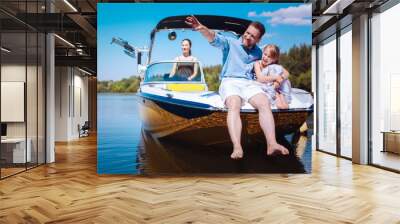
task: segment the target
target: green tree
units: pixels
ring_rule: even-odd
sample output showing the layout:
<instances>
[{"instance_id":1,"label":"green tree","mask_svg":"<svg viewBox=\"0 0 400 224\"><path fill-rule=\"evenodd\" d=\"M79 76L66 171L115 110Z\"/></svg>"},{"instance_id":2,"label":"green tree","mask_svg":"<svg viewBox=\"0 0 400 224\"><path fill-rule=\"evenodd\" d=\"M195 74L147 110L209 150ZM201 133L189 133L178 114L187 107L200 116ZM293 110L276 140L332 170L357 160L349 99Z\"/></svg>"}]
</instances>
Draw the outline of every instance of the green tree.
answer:
<instances>
[{"instance_id":1,"label":"green tree","mask_svg":"<svg viewBox=\"0 0 400 224\"><path fill-rule=\"evenodd\" d=\"M122 80L114 81L110 80L106 81L98 81L97 86L97 91L100 92L107 92L122 93L137 92L138 89L141 81L140 77L134 76L132 76L128 78L123 78Z\"/></svg>"},{"instance_id":2,"label":"green tree","mask_svg":"<svg viewBox=\"0 0 400 224\"><path fill-rule=\"evenodd\" d=\"M292 87L300 88L311 92L311 45L301 44L298 46L294 46L290 48L287 52L281 53L279 62L283 67L287 69L290 74L289 78L292 84Z\"/></svg>"},{"instance_id":3,"label":"green tree","mask_svg":"<svg viewBox=\"0 0 400 224\"><path fill-rule=\"evenodd\" d=\"M281 53L279 63L290 72L289 78L292 84L292 87L300 88L311 92L311 45L301 44L297 46L295 45L286 52ZM98 81L97 87L99 92L105 92L130 93L137 92L141 81L140 77L136 76L132 76L116 81L109 80L107 81ZM212 65L203 67L203 72L205 76L205 80L210 91L217 91L220 83L219 77L222 69L222 65Z\"/></svg>"},{"instance_id":4,"label":"green tree","mask_svg":"<svg viewBox=\"0 0 400 224\"><path fill-rule=\"evenodd\" d=\"M222 66L220 65L212 65L214 66L209 66L203 67L203 71L208 88L211 91L217 91L219 87L220 82L219 78L222 68Z\"/></svg>"}]
</instances>

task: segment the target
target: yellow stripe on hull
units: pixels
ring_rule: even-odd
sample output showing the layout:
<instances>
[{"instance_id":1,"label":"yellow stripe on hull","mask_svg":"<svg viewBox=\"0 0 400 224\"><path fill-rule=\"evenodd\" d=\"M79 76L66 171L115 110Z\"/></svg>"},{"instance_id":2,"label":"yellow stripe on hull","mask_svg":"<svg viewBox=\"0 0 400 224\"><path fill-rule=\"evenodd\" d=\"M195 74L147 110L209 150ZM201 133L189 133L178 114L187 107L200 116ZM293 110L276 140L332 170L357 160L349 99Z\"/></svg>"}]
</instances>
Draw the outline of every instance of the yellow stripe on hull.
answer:
<instances>
[{"instance_id":1,"label":"yellow stripe on hull","mask_svg":"<svg viewBox=\"0 0 400 224\"><path fill-rule=\"evenodd\" d=\"M180 84L176 83L172 84L167 84L166 86L167 90L173 91L184 92L194 92L205 91L206 89L204 84L197 84L179 83Z\"/></svg>"}]
</instances>

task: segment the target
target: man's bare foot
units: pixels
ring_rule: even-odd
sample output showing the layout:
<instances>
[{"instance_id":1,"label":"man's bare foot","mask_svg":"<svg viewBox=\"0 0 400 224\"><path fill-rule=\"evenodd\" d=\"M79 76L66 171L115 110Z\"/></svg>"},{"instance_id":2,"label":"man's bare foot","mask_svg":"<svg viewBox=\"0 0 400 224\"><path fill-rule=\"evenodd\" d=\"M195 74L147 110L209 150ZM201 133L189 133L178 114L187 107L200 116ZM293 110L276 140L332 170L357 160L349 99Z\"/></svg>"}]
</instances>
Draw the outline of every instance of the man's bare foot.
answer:
<instances>
[{"instance_id":1,"label":"man's bare foot","mask_svg":"<svg viewBox=\"0 0 400 224\"><path fill-rule=\"evenodd\" d=\"M233 151L231 155L231 158L236 160L239 159L243 158L243 151L241 147L234 147Z\"/></svg>"},{"instance_id":2,"label":"man's bare foot","mask_svg":"<svg viewBox=\"0 0 400 224\"><path fill-rule=\"evenodd\" d=\"M288 149L287 149L283 146L277 143L276 144L272 144L267 146L267 155L271 156L272 155L277 155L281 154L284 155L288 155L289 153Z\"/></svg>"}]
</instances>

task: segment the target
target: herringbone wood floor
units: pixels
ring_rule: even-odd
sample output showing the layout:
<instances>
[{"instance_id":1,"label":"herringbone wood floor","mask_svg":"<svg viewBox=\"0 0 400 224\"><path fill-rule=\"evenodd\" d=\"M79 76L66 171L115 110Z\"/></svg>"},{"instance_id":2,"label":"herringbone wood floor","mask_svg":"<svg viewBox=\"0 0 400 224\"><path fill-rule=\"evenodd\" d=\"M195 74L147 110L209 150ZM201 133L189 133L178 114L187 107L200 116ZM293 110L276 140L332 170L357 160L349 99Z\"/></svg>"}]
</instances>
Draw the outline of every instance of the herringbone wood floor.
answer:
<instances>
[{"instance_id":1,"label":"herringbone wood floor","mask_svg":"<svg viewBox=\"0 0 400 224\"><path fill-rule=\"evenodd\" d=\"M336 158L316 151L313 155L313 173L301 175L229 175L162 177L104 176L96 175L96 139L91 137L66 144L58 144L56 148L56 163L40 167L7 179L0 181L0 223L178 223L374 223L400 223L400 175L368 166L353 165L350 161Z\"/></svg>"}]
</instances>

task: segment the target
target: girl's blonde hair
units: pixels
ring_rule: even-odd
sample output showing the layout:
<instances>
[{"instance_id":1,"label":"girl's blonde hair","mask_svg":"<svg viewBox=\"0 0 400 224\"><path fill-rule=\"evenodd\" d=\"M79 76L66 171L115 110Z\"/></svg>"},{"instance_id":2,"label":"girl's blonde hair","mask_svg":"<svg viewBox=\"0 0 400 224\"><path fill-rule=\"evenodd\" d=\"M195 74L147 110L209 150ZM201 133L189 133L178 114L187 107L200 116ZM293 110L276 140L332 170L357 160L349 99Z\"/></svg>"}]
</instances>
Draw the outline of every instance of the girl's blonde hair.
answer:
<instances>
[{"instance_id":1,"label":"girl's blonde hair","mask_svg":"<svg viewBox=\"0 0 400 224\"><path fill-rule=\"evenodd\" d=\"M271 54L269 55L275 59L275 63L279 63L280 52L279 47L273 44L269 44L267 45L263 48L263 52L266 51L267 51Z\"/></svg>"}]
</instances>

